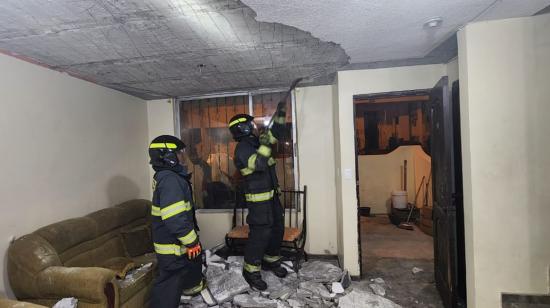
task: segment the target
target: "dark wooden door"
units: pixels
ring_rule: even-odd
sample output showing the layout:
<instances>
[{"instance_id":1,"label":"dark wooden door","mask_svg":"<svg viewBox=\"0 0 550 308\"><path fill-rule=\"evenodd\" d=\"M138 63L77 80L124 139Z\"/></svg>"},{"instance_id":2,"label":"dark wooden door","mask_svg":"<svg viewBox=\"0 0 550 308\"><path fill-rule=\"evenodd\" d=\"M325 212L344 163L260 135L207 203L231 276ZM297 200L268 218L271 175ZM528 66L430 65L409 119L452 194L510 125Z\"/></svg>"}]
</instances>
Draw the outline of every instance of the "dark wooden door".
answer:
<instances>
[{"instance_id":1,"label":"dark wooden door","mask_svg":"<svg viewBox=\"0 0 550 308\"><path fill-rule=\"evenodd\" d=\"M465 297L461 289L462 280L466 277L460 265L459 251L463 253L464 243L458 240L464 238L458 234L464 229L457 227L464 224L457 219L457 209L462 208L461 195L461 182L457 183L457 177L461 178L460 131L459 126L452 123L459 120L457 112L458 108L453 108L453 101L450 96L447 76L443 77L432 90L430 97L431 121L431 144L432 164L433 210L435 281L444 304L446 308L465 307Z\"/></svg>"}]
</instances>

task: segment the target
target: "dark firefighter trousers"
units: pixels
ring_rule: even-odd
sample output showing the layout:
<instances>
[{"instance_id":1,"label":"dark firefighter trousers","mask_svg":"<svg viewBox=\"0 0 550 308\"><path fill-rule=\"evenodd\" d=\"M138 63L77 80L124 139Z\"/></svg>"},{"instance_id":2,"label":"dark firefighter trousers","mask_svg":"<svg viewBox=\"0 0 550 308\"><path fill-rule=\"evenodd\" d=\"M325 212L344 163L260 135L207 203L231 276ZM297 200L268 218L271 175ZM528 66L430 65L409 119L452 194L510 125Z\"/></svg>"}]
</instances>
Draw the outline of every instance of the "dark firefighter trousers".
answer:
<instances>
[{"instance_id":1,"label":"dark firefighter trousers","mask_svg":"<svg viewBox=\"0 0 550 308\"><path fill-rule=\"evenodd\" d=\"M158 275L155 279L153 288L150 308L177 308L180 304L180 299L184 290L188 290L197 286L202 281L202 258L199 256L192 260L187 259L187 255L183 255L176 258L175 256L163 256L157 255L158 263Z\"/></svg>"},{"instance_id":2,"label":"dark firefighter trousers","mask_svg":"<svg viewBox=\"0 0 550 308\"><path fill-rule=\"evenodd\" d=\"M262 202L247 202L248 210L247 222L249 225L250 230L244 256L245 264L245 270L251 272L258 271L262 261L266 256L276 257L280 255L280 249L284 234L284 224L283 209L277 194L275 194L274 198L268 201Z\"/></svg>"}]
</instances>

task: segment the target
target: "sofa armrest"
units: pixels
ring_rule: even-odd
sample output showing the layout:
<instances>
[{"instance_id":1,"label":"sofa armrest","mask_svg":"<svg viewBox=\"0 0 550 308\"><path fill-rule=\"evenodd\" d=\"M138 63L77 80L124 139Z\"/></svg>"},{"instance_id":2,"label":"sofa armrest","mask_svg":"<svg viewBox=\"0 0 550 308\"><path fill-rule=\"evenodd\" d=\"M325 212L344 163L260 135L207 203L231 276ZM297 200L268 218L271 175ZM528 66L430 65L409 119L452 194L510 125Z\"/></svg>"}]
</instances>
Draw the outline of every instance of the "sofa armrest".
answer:
<instances>
[{"instance_id":1,"label":"sofa armrest","mask_svg":"<svg viewBox=\"0 0 550 308\"><path fill-rule=\"evenodd\" d=\"M106 294L107 288L113 287L108 285L113 282L116 276L115 272L108 269L96 267L71 267L51 266L40 272L37 278L38 287L42 296L47 297L61 298L68 297L73 297L91 302L107 302Z\"/></svg>"}]
</instances>

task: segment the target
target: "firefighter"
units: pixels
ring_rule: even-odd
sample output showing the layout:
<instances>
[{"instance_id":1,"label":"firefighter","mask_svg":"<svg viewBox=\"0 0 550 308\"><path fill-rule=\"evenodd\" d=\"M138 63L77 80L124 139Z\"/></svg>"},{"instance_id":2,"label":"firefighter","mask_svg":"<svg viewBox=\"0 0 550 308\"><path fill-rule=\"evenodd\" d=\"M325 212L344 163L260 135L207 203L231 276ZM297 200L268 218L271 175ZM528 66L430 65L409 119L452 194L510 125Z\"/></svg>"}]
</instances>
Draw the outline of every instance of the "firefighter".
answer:
<instances>
[{"instance_id":1,"label":"firefighter","mask_svg":"<svg viewBox=\"0 0 550 308\"><path fill-rule=\"evenodd\" d=\"M244 114L238 114L229 121L229 129L233 137L238 143L235 150L234 161L244 178L244 191L248 212L247 220L250 230L245 252L243 271L243 276L251 287L261 291L266 289L267 285L261 276L261 269L272 271L275 275L281 278L287 276L287 271L281 264L280 248L284 233L284 225L283 210L279 198L279 189L275 166L276 162L272 155L272 146L284 136L285 124L285 103L280 102L273 117L273 127L258 137L254 131L255 129L252 116Z\"/></svg>"},{"instance_id":2,"label":"firefighter","mask_svg":"<svg viewBox=\"0 0 550 308\"><path fill-rule=\"evenodd\" d=\"M202 274L202 266L201 245L197 233L190 185L188 181L189 175L183 164L185 144L179 139L173 136L163 135L154 139L149 146L150 163L155 171L153 182L152 217L152 225L154 248L158 262L158 275L155 280L152 292L151 308L178 308L182 294L192 296L198 294L207 286Z\"/></svg>"}]
</instances>

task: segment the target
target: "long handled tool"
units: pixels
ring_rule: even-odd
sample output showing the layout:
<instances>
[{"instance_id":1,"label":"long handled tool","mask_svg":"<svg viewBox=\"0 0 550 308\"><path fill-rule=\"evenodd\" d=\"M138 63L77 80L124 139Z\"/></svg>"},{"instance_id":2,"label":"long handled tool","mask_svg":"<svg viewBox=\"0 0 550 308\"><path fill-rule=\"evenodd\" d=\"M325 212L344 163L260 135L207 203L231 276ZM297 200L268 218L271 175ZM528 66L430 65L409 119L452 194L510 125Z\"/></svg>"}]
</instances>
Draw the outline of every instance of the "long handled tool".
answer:
<instances>
[{"instance_id":1,"label":"long handled tool","mask_svg":"<svg viewBox=\"0 0 550 308\"><path fill-rule=\"evenodd\" d=\"M293 90L295 89L299 82L303 80L304 79L300 77L300 78L295 79L292 83L289 89L285 94L285 95L281 101L279 102L286 102L292 91ZM266 131L270 129L272 127L275 116L275 114L273 114L267 126L266 127Z\"/></svg>"},{"instance_id":2,"label":"long handled tool","mask_svg":"<svg viewBox=\"0 0 550 308\"><path fill-rule=\"evenodd\" d=\"M412 231L414 230L414 228L412 224L410 224L410 219L413 211L416 207L417 199L421 189L422 189L425 178L425 176L423 176L420 184L418 190L417 190L415 195L414 204L411 205L411 208L408 215L407 221L404 223L400 223L398 226L398 228L407 230Z\"/></svg>"}]
</instances>

